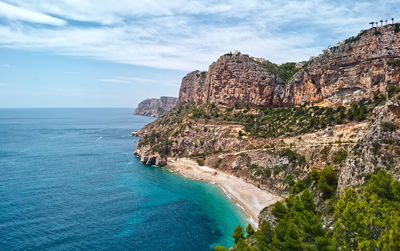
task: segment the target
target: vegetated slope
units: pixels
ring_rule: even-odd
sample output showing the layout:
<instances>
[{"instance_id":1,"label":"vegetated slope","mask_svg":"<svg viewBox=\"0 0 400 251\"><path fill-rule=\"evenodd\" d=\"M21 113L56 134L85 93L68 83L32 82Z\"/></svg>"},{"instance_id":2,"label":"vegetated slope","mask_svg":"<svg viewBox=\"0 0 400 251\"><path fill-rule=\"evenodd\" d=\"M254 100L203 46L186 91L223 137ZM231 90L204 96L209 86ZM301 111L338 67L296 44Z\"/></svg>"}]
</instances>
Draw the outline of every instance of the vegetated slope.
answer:
<instances>
[{"instance_id":1,"label":"vegetated slope","mask_svg":"<svg viewBox=\"0 0 400 251\"><path fill-rule=\"evenodd\" d=\"M174 97L167 97L163 96L159 98L146 99L138 104L137 110L136 108L133 114L138 115L142 115L146 116L159 117L163 115L170 110L176 106L178 102L178 98Z\"/></svg>"},{"instance_id":2,"label":"vegetated slope","mask_svg":"<svg viewBox=\"0 0 400 251\"><path fill-rule=\"evenodd\" d=\"M388 172L381 170L370 177L367 183L357 189L349 189L340 197L331 192L335 190L337 183L336 171L329 167L319 172L313 171L309 179L308 188L299 194L291 195L282 202L278 202L269 209L269 218L263 222L260 228L256 233L249 224L245 230L241 225L234 230L235 246L231 249L238 251L273 250L400 250L400 182L394 179ZM326 224L326 214L331 214L334 218ZM216 250L222 251L229 249L217 246Z\"/></svg>"},{"instance_id":3,"label":"vegetated slope","mask_svg":"<svg viewBox=\"0 0 400 251\"><path fill-rule=\"evenodd\" d=\"M179 105L162 117L142 129L139 133L142 137L136 152L146 164L155 164L156 159L174 158L185 157L195 158L199 164L228 172L271 192L284 196L301 193L306 188L311 189L316 207L315 215L302 215L323 224L323 233L314 236L311 242L324 241L329 227L334 225L334 210L337 196L345 194L346 188L362 186L371 175L381 169L386 170L397 179L400 175L400 36L396 25L388 25L383 27L371 29L346 42L327 50L321 55L293 69L293 65L284 75L265 61L242 54L227 54L211 65L208 72L192 72L183 79L179 99ZM260 223L272 219L271 208L266 208L259 216ZM312 178L312 170L328 173L320 179ZM283 227L272 231L281 231L282 237L288 233ZM327 246L339 244L328 241ZM286 74L294 74L289 81ZM291 222L291 224L303 224L300 222Z\"/></svg>"}]
</instances>

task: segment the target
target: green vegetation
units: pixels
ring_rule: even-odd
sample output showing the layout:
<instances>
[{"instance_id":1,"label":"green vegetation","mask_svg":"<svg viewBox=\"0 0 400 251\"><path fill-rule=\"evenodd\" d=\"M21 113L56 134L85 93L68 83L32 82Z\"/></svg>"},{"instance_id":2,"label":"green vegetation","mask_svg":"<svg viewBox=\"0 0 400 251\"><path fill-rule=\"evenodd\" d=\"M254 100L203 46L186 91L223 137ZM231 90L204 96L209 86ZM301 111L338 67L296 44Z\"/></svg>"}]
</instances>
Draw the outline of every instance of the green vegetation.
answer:
<instances>
[{"instance_id":1,"label":"green vegetation","mask_svg":"<svg viewBox=\"0 0 400 251\"><path fill-rule=\"evenodd\" d=\"M366 184L358 189L351 189L345 190L344 195L339 198L335 204L333 228L324 227L322 223L322 213L317 210L314 202L316 194L307 189L300 195L291 195L283 202L276 202L272 209L272 215L276 217L276 227L267 222L263 222L260 229L255 233L248 228L246 237L242 227L237 227L234 234L235 242L234 251L279 250L400 250L400 182L396 180L386 171L381 170L372 175ZM314 171L311 178L318 181L324 177L329 180L333 175L332 170L328 168L324 171L318 172ZM219 246L217 250L226 250Z\"/></svg>"},{"instance_id":2,"label":"green vegetation","mask_svg":"<svg viewBox=\"0 0 400 251\"><path fill-rule=\"evenodd\" d=\"M400 86L396 85L390 85L388 88L388 97L391 98L395 97L399 92L400 94ZM398 62L399 65L398 65L400 68L400 59Z\"/></svg>"},{"instance_id":3,"label":"green vegetation","mask_svg":"<svg viewBox=\"0 0 400 251\"><path fill-rule=\"evenodd\" d=\"M390 121L385 121L381 123L381 126L384 131L394 131L398 129L398 125L397 125L394 123Z\"/></svg>"},{"instance_id":4,"label":"green vegetation","mask_svg":"<svg viewBox=\"0 0 400 251\"><path fill-rule=\"evenodd\" d=\"M264 62L266 63L261 63L257 61L253 61L260 65L264 67L268 72L274 74L285 82L287 83L293 76L296 73L300 70L300 68L296 68L296 63L292 62L288 62L280 65L275 64L269 61Z\"/></svg>"},{"instance_id":5,"label":"green vegetation","mask_svg":"<svg viewBox=\"0 0 400 251\"><path fill-rule=\"evenodd\" d=\"M352 189L347 190L337 203L335 210L335 216L337 219L333 236L339 248L346 248L354 250L358 249L365 250L400 250L400 182L393 179L390 174L381 169L377 174L373 175L365 187L359 191Z\"/></svg>"},{"instance_id":6,"label":"green vegetation","mask_svg":"<svg viewBox=\"0 0 400 251\"><path fill-rule=\"evenodd\" d=\"M361 37L367 32L366 30L362 30L357 36L353 36L349 38L344 41L345 44L352 43L357 41L360 40Z\"/></svg>"},{"instance_id":7,"label":"green vegetation","mask_svg":"<svg viewBox=\"0 0 400 251\"><path fill-rule=\"evenodd\" d=\"M334 250L334 245L332 241L327 235L328 231L323 228L321 218L316 212L312 196L309 190L306 190L301 196L291 196L285 200L285 203L277 202L273 209L273 214L277 217L278 221L275 227L271 226L268 222L263 222L259 231L249 237L243 238L240 248L237 244L234 249L238 251L245 250ZM245 239L254 239L257 246L249 246Z\"/></svg>"},{"instance_id":8,"label":"green vegetation","mask_svg":"<svg viewBox=\"0 0 400 251\"><path fill-rule=\"evenodd\" d=\"M390 61L387 63L389 66L396 67L400 67L400 60L393 60L395 61Z\"/></svg>"},{"instance_id":9,"label":"green vegetation","mask_svg":"<svg viewBox=\"0 0 400 251\"><path fill-rule=\"evenodd\" d=\"M196 159L196 162L201 166L205 165L204 164L204 159Z\"/></svg>"},{"instance_id":10,"label":"green vegetation","mask_svg":"<svg viewBox=\"0 0 400 251\"><path fill-rule=\"evenodd\" d=\"M397 24L394 24L394 31L397 32L395 33L400 32L400 24L399 23L395 23Z\"/></svg>"},{"instance_id":11,"label":"green vegetation","mask_svg":"<svg viewBox=\"0 0 400 251\"><path fill-rule=\"evenodd\" d=\"M235 243L237 243L240 239L244 239L244 234L245 234L242 226L238 225L235 229L233 235L231 236L235 239Z\"/></svg>"},{"instance_id":12,"label":"green vegetation","mask_svg":"<svg viewBox=\"0 0 400 251\"><path fill-rule=\"evenodd\" d=\"M328 199L332 197L336 191L338 183L338 178L336 172L333 168L332 166L326 166L322 171L318 172L317 170L313 170L311 174L311 179L317 182L317 191L321 192L322 194L322 198L324 199Z\"/></svg>"},{"instance_id":13,"label":"green vegetation","mask_svg":"<svg viewBox=\"0 0 400 251\"><path fill-rule=\"evenodd\" d=\"M348 153L346 150L343 149L334 153L333 160L334 164L338 164L342 162L347 157Z\"/></svg>"},{"instance_id":14,"label":"green vegetation","mask_svg":"<svg viewBox=\"0 0 400 251\"><path fill-rule=\"evenodd\" d=\"M292 150L288 148L284 149L278 153L279 155L279 156L283 157L283 156L287 157L294 167L297 166L302 166L302 167L306 165L306 160L304 156L298 154Z\"/></svg>"},{"instance_id":15,"label":"green vegetation","mask_svg":"<svg viewBox=\"0 0 400 251\"><path fill-rule=\"evenodd\" d=\"M353 104L349 107L345 107L341 106L335 109L330 107L309 106L291 107L265 108L254 107L250 108L230 107L218 106L209 103L198 106L191 104L181 104L153 123L153 130L142 138L139 145L151 145L151 152L158 153L163 156L169 154L173 144L179 136L183 136L188 128L192 130L194 125L200 123L209 124L209 123L222 125L226 124L243 126L243 130L231 135L226 135L226 137L235 137L240 139L244 136L266 138L271 137L273 138L283 136L294 136L312 132L333 125L365 120L369 118L374 108L382 103L385 99L382 95L374 94L373 100L363 100ZM223 151L219 149L201 153L196 153L189 157L203 157ZM213 128L197 128L197 133L203 133L209 137L213 135ZM393 88L392 93L398 91ZM200 142L193 142L195 146ZM203 140L200 145L205 142Z\"/></svg>"}]
</instances>

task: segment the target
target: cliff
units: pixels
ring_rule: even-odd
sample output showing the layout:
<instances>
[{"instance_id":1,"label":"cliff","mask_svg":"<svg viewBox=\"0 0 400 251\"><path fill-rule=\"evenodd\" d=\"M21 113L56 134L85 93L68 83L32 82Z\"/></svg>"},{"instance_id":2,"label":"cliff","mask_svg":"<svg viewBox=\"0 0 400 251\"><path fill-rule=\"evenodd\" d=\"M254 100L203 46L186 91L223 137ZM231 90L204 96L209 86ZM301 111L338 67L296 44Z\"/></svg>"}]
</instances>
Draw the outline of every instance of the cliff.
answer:
<instances>
[{"instance_id":1,"label":"cliff","mask_svg":"<svg viewBox=\"0 0 400 251\"><path fill-rule=\"evenodd\" d=\"M365 98L371 98L374 92L385 93L387 86L399 83L400 79L400 72L393 68L389 63L400 58L400 32L395 28L398 26L389 25L370 29L362 32L355 37L349 39L343 43L325 50L323 54L317 57L313 58L305 68L297 73L286 87L282 104L289 105L314 104L320 105L331 106L347 105Z\"/></svg>"},{"instance_id":2,"label":"cliff","mask_svg":"<svg viewBox=\"0 0 400 251\"><path fill-rule=\"evenodd\" d=\"M283 73L285 65L273 67L271 63L265 60L238 53L222 55L217 61L210 65L208 72L192 72L183 78L179 95L179 103L185 102L199 104L211 103L230 106L234 105L247 106L274 107L310 104L329 106L349 105L360 100L373 97L373 93L385 93L387 86L400 82L400 72L395 70L389 63L400 59L400 33L393 24L378 28L374 28L361 32L358 36L327 49L320 55L303 64L301 69L287 69L289 76L294 75L289 81L282 80L288 76Z\"/></svg>"},{"instance_id":3,"label":"cliff","mask_svg":"<svg viewBox=\"0 0 400 251\"><path fill-rule=\"evenodd\" d=\"M247 105L256 106L277 106L281 104L277 97L283 92L283 80L271 73L267 72L264 67L247 55L238 53L234 54L230 53L220 57L215 63L211 64L207 73L192 72L183 78L179 95L179 102L193 102L198 105L208 103L208 102L220 105L238 105L243 106Z\"/></svg>"},{"instance_id":4,"label":"cliff","mask_svg":"<svg viewBox=\"0 0 400 251\"><path fill-rule=\"evenodd\" d=\"M155 98L147 99L139 103L137 109L135 109L134 114L137 115L142 115L146 116L159 117L163 115L170 110L176 106L178 102L178 98L172 97L167 97L163 96L159 98Z\"/></svg>"},{"instance_id":5,"label":"cliff","mask_svg":"<svg viewBox=\"0 0 400 251\"><path fill-rule=\"evenodd\" d=\"M143 163L165 165L168 159L188 158L207 166L238 177L276 195L283 197L298 193L309 187L319 199L318 208L326 217L327 226L332 224L332 206L323 194L327 192L340 195L346 188L361 186L374 173L381 169L387 170L397 179L400 175L400 99L400 25L395 24L371 29L326 50L321 55L301 64L290 63L277 65L265 60L238 53L223 55L204 72L194 71L183 78L179 96L179 105L162 117L146 126L137 133L141 136L136 152ZM321 181L311 180L311 170L323 171L327 168L337 176L336 183L326 185ZM260 222L268 220L269 212L260 216Z\"/></svg>"}]
</instances>

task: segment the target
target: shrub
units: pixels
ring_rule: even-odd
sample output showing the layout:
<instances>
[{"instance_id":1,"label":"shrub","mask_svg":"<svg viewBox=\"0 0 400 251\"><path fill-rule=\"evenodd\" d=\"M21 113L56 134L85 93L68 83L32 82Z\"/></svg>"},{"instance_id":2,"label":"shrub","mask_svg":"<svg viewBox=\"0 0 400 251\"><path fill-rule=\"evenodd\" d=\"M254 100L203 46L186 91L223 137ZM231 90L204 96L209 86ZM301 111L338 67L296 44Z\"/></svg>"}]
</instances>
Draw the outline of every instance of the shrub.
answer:
<instances>
[{"instance_id":1,"label":"shrub","mask_svg":"<svg viewBox=\"0 0 400 251\"><path fill-rule=\"evenodd\" d=\"M397 24L394 24L394 31L397 32L395 33L400 32L400 24L399 23L395 23Z\"/></svg>"},{"instance_id":2,"label":"shrub","mask_svg":"<svg viewBox=\"0 0 400 251\"><path fill-rule=\"evenodd\" d=\"M265 175L268 179L271 175L271 170L270 169L266 169L264 172Z\"/></svg>"},{"instance_id":3,"label":"shrub","mask_svg":"<svg viewBox=\"0 0 400 251\"><path fill-rule=\"evenodd\" d=\"M256 164L253 164L249 165L249 167L250 170L255 170L259 169L259 166Z\"/></svg>"},{"instance_id":4,"label":"shrub","mask_svg":"<svg viewBox=\"0 0 400 251\"><path fill-rule=\"evenodd\" d=\"M400 67L400 60L393 60L395 61L390 61L387 63L389 66L396 67Z\"/></svg>"},{"instance_id":5,"label":"shrub","mask_svg":"<svg viewBox=\"0 0 400 251\"><path fill-rule=\"evenodd\" d=\"M316 181L318 181L320 176L320 175L318 171L319 170L313 169L310 174L311 178L311 180Z\"/></svg>"},{"instance_id":6,"label":"shrub","mask_svg":"<svg viewBox=\"0 0 400 251\"><path fill-rule=\"evenodd\" d=\"M204 159L196 159L196 162L201 166L205 165L204 164Z\"/></svg>"},{"instance_id":7,"label":"shrub","mask_svg":"<svg viewBox=\"0 0 400 251\"><path fill-rule=\"evenodd\" d=\"M348 153L347 151L343 149L344 150L342 150L335 152L333 159L333 162L336 164L338 164L342 162L347 157Z\"/></svg>"},{"instance_id":8,"label":"shrub","mask_svg":"<svg viewBox=\"0 0 400 251\"><path fill-rule=\"evenodd\" d=\"M395 96L396 94L400 93L400 87L397 85L392 85L388 87L388 97L391 98ZM400 66L400 60L399 62L399 68Z\"/></svg>"},{"instance_id":9,"label":"shrub","mask_svg":"<svg viewBox=\"0 0 400 251\"><path fill-rule=\"evenodd\" d=\"M381 126L384 131L395 131L397 128L397 124L396 126L393 122L389 121L385 121L381 123Z\"/></svg>"},{"instance_id":10,"label":"shrub","mask_svg":"<svg viewBox=\"0 0 400 251\"><path fill-rule=\"evenodd\" d=\"M229 251L229 249L223 246L215 246L215 251Z\"/></svg>"},{"instance_id":11,"label":"shrub","mask_svg":"<svg viewBox=\"0 0 400 251\"><path fill-rule=\"evenodd\" d=\"M293 186L291 189L291 193L293 194L297 194L304 190L306 187L306 185L303 180L298 180Z\"/></svg>"},{"instance_id":12,"label":"shrub","mask_svg":"<svg viewBox=\"0 0 400 251\"><path fill-rule=\"evenodd\" d=\"M275 166L273 169L273 173L274 175L278 175L282 170L282 167L280 166Z\"/></svg>"}]
</instances>

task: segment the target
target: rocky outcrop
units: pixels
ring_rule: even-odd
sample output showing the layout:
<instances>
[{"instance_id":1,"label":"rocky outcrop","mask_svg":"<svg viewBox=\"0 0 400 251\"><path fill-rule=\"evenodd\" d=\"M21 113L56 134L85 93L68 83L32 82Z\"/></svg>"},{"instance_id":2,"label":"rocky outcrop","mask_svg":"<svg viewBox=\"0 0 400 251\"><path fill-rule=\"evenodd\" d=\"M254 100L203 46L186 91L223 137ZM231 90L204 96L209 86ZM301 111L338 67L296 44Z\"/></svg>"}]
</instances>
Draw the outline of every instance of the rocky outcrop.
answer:
<instances>
[{"instance_id":1,"label":"rocky outcrop","mask_svg":"<svg viewBox=\"0 0 400 251\"><path fill-rule=\"evenodd\" d=\"M178 98L172 97L167 97L163 96L159 98L155 98L147 99L143 101L138 104L138 107L134 112L135 115L142 115L146 116L159 117L163 115L170 110L176 106L178 102Z\"/></svg>"},{"instance_id":2,"label":"rocky outcrop","mask_svg":"<svg viewBox=\"0 0 400 251\"><path fill-rule=\"evenodd\" d=\"M389 63L400 59L400 34L394 25L387 25L382 27L370 29L361 33L355 38L325 50L324 53L302 64L296 64L303 68L296 73L288 83L268 71L267 61L259 58L255 58L239 53L231 53L223 55L214 63L210 65L208 72L201 72L197 71L190 73L183 78L179 95L179 102L193 102L198 105L208 102L221 105L258 106L268 107L287 106L310 104L336 107L342 105L347 105L365 98L370 98L376 93L386 93L387 86L400 82L400 71Z\"/></svg>"},{"instance_id":3,"label":"rocky outcrop","mask_svg":"<svg viewBox=\"0 0 400 251\"><path fill-rule=\"evenodd\" d=\"M400 32L396 31L395 26L388 25L383 27L373 28L362 32L356 37L345 43L326 49L323 54L312 59L307 67L297 73L285 88L283 103L285 105L291 105L314 104L328 106L348 105L364 98L371 98L374 92L385 93L387 86L400 82L400 71L391 66L389 62L400 59Z\"/></svg>"},{"instance_id":4,"label":"rocky outcrop","mask_svg":"<svg viewBox=\"0 0 400 251\"><path fill-rule=\"evenodd\" d=\"M194 71L185 76L182 80L182 81L179 93L179 103L190 103L192 102L198 105L204 103L205 95L205 90L204 85L205 87L206 72Z\"/></svg>"},{"instance_id":5,"label":"rocky outcrop","mask_svg":"<svg viewBox=\"0 0 400 251\"><path fill-rule=\"evenodd\" d=\"M273 74L266 71L260 62L247 55L239 53L230 53L220 57L215 63L211 64L207 73L203 72L201 73L197 71L190 73L183 78L179 95L179 103L187 102L188 103L193 102L198 105L210 102L215 104L233 106L231 105L244 106L281 106L280 97L284 88L283 81Z\"/></svg>"}]
</instances>

